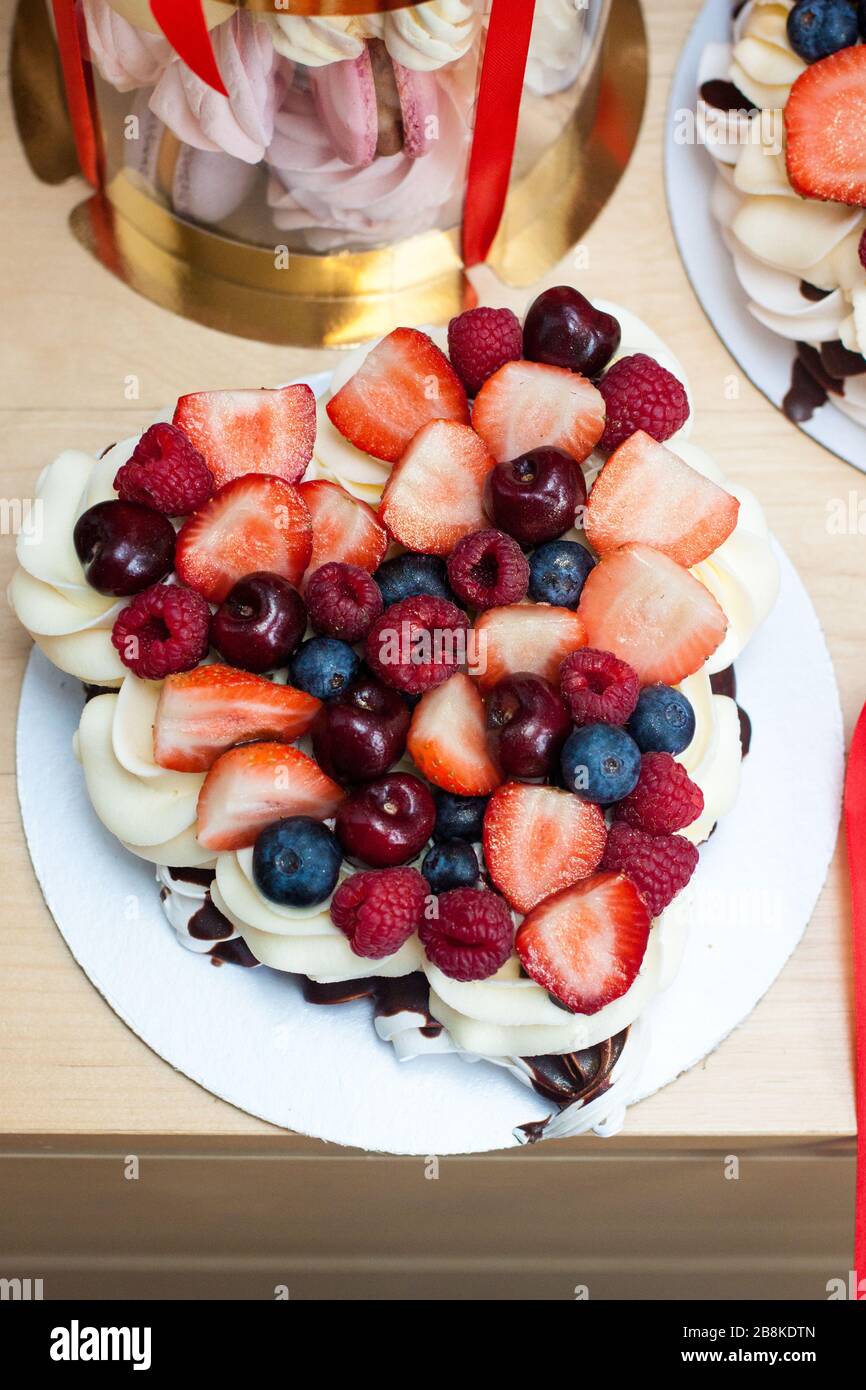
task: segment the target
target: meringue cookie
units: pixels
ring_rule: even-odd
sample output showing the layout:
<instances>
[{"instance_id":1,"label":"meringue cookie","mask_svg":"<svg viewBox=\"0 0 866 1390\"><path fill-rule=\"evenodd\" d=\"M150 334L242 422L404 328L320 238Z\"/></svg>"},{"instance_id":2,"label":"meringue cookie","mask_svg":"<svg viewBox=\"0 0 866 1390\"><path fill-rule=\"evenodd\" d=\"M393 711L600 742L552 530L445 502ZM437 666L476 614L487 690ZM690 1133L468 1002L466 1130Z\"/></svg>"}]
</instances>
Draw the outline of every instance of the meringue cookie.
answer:
<instances>
[{"instance_id":1,"label":"meringue cookie","mask_svg":"<svg viewBox=\"0 0 866 1390\"><path fill-rule=\"evenodd\" d=\"M306 17L280 14L266 16L260 22L268 27L274 47L278 53L294 62L305 66L316 67L360 57L366 37L381 37L384 19L376 15L349 17Z\"/></svg>"},{"instance_id":2,"label":"meringue cookie","mask_svg":"<svg viewBox=\"0 0 866 1390\"><path fill-rule=\"evenodd\" d=\"M431 71L456 61L469 51L480 29L480 17L470 0L428 0L421 4L390 12L386 17L384 40L392 57L406 68Z\"/></svg>"},{"instance_id":3,"label":"meringue cookie","mask_svg":"<svg viewBox=\"0 0 866 1390\"><path fill-rule=\"evenodd\" d=\"M565 90L576 80L584 61L587 43L586 27L589 10L584 0L536 0L526 71L526 86L537 95L546 96Z\"/></svg>"},{"instance_id":4,"label":"meringue cookie","mask_svg":"<svg viewBox=\"0 0 866 1390\"><path fill-rule=\"evenodd\" d=\"M154 34L162 33L151 11L149 0L109 0L111 8L131 25ZM230 8L219 0L201 0L201 7L207 28L211 30L227 21L231 14Z\"/></svg>"},{"instance_id":5,"label":"meringue cookie","mask_svg":"<svg viewBox=\"0 0 866 1390\"><path fill-rule=\"evenodd\" d=\"M245 13L238 12L215 32L213 42L215 57L229 95L225 97L208 86L177 58L170 63L157 84L150 99L151 110L183 143L204 151L221 151L252 164L261 161L272 139L278 95L278 74L273 47L267 30Z\"/></svg>"},{"instance_id":6,"label":"meringue cookie","mask_svg":"<svg viewBox=\"0 0 866 1390\"><path fill-rule=\"evenodd\" d=\"M102 77L118 91L123 92L154 85L174 56L171 46L161 32L147 32L126 19L108 0L83 0L83 9L90 55Z\"/></svg>"}]
</instances>

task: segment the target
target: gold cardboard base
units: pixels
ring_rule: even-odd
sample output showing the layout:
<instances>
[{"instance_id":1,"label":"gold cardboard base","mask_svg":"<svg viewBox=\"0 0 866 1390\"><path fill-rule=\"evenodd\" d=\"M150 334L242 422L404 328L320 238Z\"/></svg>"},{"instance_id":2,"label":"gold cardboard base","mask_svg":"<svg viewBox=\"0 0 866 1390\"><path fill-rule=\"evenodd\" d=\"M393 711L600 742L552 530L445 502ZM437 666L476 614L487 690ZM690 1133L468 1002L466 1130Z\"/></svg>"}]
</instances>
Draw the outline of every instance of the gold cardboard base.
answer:
<instances>
[{"instance_id":1,"label":"gold cardboard base","mask_svg":"<svg viewBox=\"0 0 866 1390\"><path fill-rule=\"evenodd\" d=\"M388 248L323 256L292 254L286 267L277 265L273 250L238 242L177 218L123 172L112 179L104 194L91 196L74 210L69 221L76 238L104 265L137 292L171 310L215 329L280 345L346 347L386 332L401 322L443 323L466 306L466 281L460 257L458 230L429 232ZM590 122L579 114L527 175L513 185L489 263L508 285L529 285L551 268L581 237L613 193L637 141L648 79L646 34L638 0L614 0L597 78L598 103ZM19 130L37 174L26 122L19 109ZM31 10L35 0L20 0L19 13Z\"/></svg>"}]
</instances>

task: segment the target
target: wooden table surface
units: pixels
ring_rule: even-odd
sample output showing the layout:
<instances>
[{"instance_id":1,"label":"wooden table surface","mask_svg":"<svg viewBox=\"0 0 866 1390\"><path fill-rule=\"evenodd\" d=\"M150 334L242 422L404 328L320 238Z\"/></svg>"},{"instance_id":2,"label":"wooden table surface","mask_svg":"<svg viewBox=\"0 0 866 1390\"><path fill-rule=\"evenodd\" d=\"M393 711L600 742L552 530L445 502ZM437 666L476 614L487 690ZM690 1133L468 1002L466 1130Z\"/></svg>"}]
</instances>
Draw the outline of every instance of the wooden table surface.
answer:
<instances>
[{"instance_id":1,"label":"wooden table surface","mask_svg":"<svg viewBox=\"0 0 866 1390\"><path fill-rule=\"evenodd\" d=\"M4 81L2 93L0 237L5 255L0 468L0 495L29 497L38 470L66 446L95 451L138 428L151 414L185 390L273 383L328 364L328 354L301 353L237 340L183 321L139 298L91 261L66 231L66 215L81 197L80 184L49 188L33 179L17 145ZM836 667L848 735L866 694L866 539L857 535L830 537L822 525L828 499L862 495L862 477L789 425L742 376L704 317L677 257L664 204L661 144L666 96L679 51L698 8L697 0L645 0L651 50L651 88L641 141L618 191L585 239L587 266L578 270L567 264L548 278L554 283L567 276L584 291L619 299L652 324L687 365L696 396L696 439L712 451L729 474L759 494L775 532L797 565L820 616ZM72 959L41 898L24 842L14 787L14 713L29 642L8 612L0 630L0 706L6 710L0 746L0 872L3 969L0 973L0 1142L49 1134L77 1144L92 1136L205 1136L255 1140L276 1131L211 1096L160 1060L111 1012ZM754 1014L703 1064L630 1112L625 1135L638 1143L671 1136L752 1135L772 1139L851 1136L855 1128L852 1067L852 994L844 846L840 846L804 941ZM291 1139L289 1148L312 1155L325 1150L315 1140ZM8 537L1 551L4 587L15 561ZM125 381L132 374L140 381L140 400L125 399ZM724 389L733 374L739 381L738 400ZM8 53L9 6L0 43Z\"/></svg>"}]
</instances>

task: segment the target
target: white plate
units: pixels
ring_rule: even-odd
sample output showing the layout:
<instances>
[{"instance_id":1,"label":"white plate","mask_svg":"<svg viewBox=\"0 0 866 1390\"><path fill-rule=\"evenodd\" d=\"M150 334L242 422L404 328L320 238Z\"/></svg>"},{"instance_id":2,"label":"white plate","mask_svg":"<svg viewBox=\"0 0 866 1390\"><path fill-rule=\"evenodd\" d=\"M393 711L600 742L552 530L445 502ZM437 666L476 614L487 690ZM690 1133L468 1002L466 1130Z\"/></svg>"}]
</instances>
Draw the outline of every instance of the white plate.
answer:
<instances>
[{"instance_id":1,"label":"white plate","mask_svg":"<svg viewBox=\"0 0 866 1390\"><path fill-rule=\"evenodd\" d=\"M696 109L700 57L707 43L729 43L731 35L731 0L707 0L683 48L671 88L665 138L665 174L669 213L682 260L697 297L720 338L753 383L780 410L791 383L791 372L796 350L793 343L773 333L755 319L748 310L746 296L735 273L732 258L722 238L720 227L711 211L711 195L715 177L715 162L702 144L679 144L674 140L675 112ZM832 398L799 428L845 461L866 472L866 431L832 405Z\"/></svg>"},{"instance_id":2,"label":"white plate","mask_svg":"<svg viewBox=\"0 0 866 1390\"><path fill-rule=\"evenodd\" d=\"M44 897L73 955L114 1011L164 1060L224 1100L277 1125L342 1144L395 1153L438 1154L485 1151L513 1146L513 1127L548 1114L550 1106L506 1073L486 1064L468 1066L456 1057L430 1057L401 1064L374 1032L367 1002L324 1008L306 1004L294 979L268 970L221 966L181 948L163 916L152 867L126 853L95 817L70 746L83 701L81 687L34 650L25 674L18 723L18 784L24 829ZM778 974L805 929L825 876L836 838L843 766L842 722L833 670L814 610L791 563L782 555L782 588L778 606L738 666L739 696L754 723L753 749L745 763L741 799L704 848L693 884L697 908L680 975L650 1009L651 1047L635 1096L650 1095L713 1050L748 1014Z\"/></svg>"}]
</instances>

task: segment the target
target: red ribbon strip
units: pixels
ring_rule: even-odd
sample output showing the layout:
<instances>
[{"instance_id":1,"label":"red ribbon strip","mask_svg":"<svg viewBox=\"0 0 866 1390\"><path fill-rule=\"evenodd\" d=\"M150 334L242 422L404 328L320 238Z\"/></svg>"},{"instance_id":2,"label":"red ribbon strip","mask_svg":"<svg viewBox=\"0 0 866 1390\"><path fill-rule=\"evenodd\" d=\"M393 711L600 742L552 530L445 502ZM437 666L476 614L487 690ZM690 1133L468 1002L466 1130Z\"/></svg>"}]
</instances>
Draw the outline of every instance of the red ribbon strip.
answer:
<instances>
[{"instance_id":1,"label":"red ribbon strip","mask_svg":"<svg viewBox=\"0 0 866 1390\"><path fill-rule=\"evenodd\" d=\"M509 185L535 4L535 0L494 0L489 21L476 108L475 127L467 181L463 227L463 264L469 268L486 260L501 222Z\"/></svg>"},{"instance_id":2,"label":"red ribbon strip","mask_svg":"<svg viewBox=\"0 0 866 1390\"><path fill-rule=\"evenodd\" d=\"M856 1026L858 1157L857 1168L854 1265L856 1297L866 1300L866 706L858 719L850 750L846 778L844 803L851 889Z\"/></svg>"},{"instance_id":3,"label":"red ribbon strip","mask_svg":"<svg viewBox=\"0 0 866 1390\"><path fill-rule=\"evenodd\" d=\"M102 164L101 145L94 116L93 96L89 74L84 62L83 20L80 16L74 0L52 0L61 66L75 145L80 167L85 178L96 188L102 184Z\"/></svg>"},{"instance_id":4,"label":"red ribbon strip","mask_svg":"<svg viewBox=\"0 0 866 1390\"><path fill-rule=\"evenodd\" d=\"M150 0L150 9L155 19L172 46L187 66L205 83L224 96L228 95L216 63L200 0Z\"/></svg>"}]
</instances>

